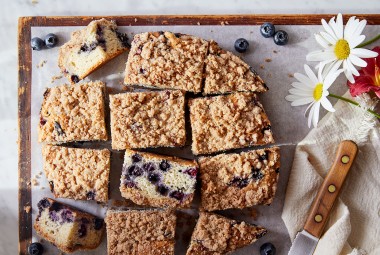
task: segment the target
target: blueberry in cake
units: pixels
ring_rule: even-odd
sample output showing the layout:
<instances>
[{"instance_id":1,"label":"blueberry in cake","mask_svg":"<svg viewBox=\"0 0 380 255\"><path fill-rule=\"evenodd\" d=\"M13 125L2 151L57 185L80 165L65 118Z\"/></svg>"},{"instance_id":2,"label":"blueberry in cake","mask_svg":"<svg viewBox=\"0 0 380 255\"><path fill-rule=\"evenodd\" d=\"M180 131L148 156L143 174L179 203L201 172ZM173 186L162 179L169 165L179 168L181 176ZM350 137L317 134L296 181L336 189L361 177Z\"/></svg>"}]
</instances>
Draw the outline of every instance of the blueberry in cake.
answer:
<instances>
[{"instance_id":1,"label":"blueberry in cake","mask_svg":"<svg viewBox=\"0 0 380 255\"><path fill-rule=\"evenodd\" d=\"M207 211L222 210L233 208L243 208L261 204L270 204L273 200L276 191L279 174L280 164L280 156L279 147L269 148L249 151L238 154L221 154L211 157L203 157L199 159L200 175L202 185L201 192L201 208Z\"/></svg>"},{"instance_id":2,"label":"blueberry in cake","mask_svg":"<svg viewBox=\"0 0 380 255\"><path fill-rule=\"evenodd\" d=\"M268 88L264 82L252 67L251 67L239 57L228 51L223 50L215 41L210 41L209 51L205 63L206 63L205 72L205 81L203 93L206 94L220 94L234 92L264 92L268 90Z\"/></svg>"},{"instance_id":3,"label":"blueberry in cake","mask_svg":"<svg viewBox=\"0 0 380 255\"><path fill-rule=\"evenodd\" d=\"M101 242L105 227L103 219L98 218L88 213L79 210L49 198L44 198L37 203L38 213L34 226L37 233L42 237L52 243L65 253L70 253L79 250L88 250L97 248Z\"/></svg>"},{"instance_id":4,"label":"blueberry in cake","mask_svg":"<svg viewBox=\"0 0 380 255\"><path fill-rule=\"evenodd\" d=\"M156 207L188 207L193 198L195 189L198 167L196 162L173 157L165 156L149 153L130 150L126 150L121 179L120 190L123 197L131 200L135 203L141 205L148 205Z\"/></svg>"},{"instance_id":5,"label":"blueberry in cake","mask_svg":"<svg viewBox=\"0 0 380 255\"><path fill-rule=\"evenodd\" d=\"M221 151L259 145L274 143L270 122L256 94L247 92L238 92L233 94L202 98L189 99L190 117L192 132L192 150L195 155L202 154L208 154Z\"/></svg>"},{"instance_id":6,"label":"blueberry in cake","mask_svg":"<svg viewBox=\"0 0 380 255\"><path fill-rule=\"evenodd\" d=\"M148 87L172 89L177 89L197 93L201 92L203 75L204 63L208 49L208 42L198 37L183 34L159 31L161 32L151 32L136 34L132 42L131 49L126 66L125 84L130 85L140 85Z\"/></svg>"},{"instance_id":7,"label":"blueberry in cake","mask_svg":"<svg viewBox=\"0 0 380 255\"><path fill-rule=\"evenodd\" d=\"M106 218L107 232L107 239L108 255L138 255L174 255L176 217L174 211L165 210L136 210L124 211L108 210Z\"/></svg>"},{"instance_id":8,"label":"blueberry in cake","mask_svg":"<svg viewBox=\"0 0 380 255\"><path fill-rule=\"evenodd\" d=\"M185 93L181 91L156 91L152 92L135 92L110 95L111 124L112 144L112 149L121 150L131 148L166 147L184 146L186 141L185 116Z\"/></svg>"},{"instance_id":9,"label":"blueberry in cake","mask_svg":"<svg viewBox=\"0 0 380 255\"><path fill-rule=\"evenodd\" d=\"M43 100L40 112L40 119L38 127L38 141L43 143L52 144L57 144L69 142L80 141L107 140L107 134L105 120L104 95L105 95L105 83L98 81L79 84L73 86L65 85L46 89L43 95Z\"/></svg>"},{"instance_id":10,"label":"blueberry in cake","mask_svg":"<svg viewBox=\"0 0 380 255\"><path fill-rule=\"evenodd\" d=\"M244 222L239 222L213 213L201 212L195 228L191 238L190 246L187 251L186 255L219 255L228 254L238 249L253 243L266 234L267 230L261 227L248 224Z\"/></svg>"},{"instance_id":11,"label":"blueberry in cake","mask_svg":"<svg viewBox=\"0 0 380 255\"><path fill-rule=\"evenodd\" d=\"M115 22L104 19L101 19L90 22L88 26L81 30L73 32L71 39L60 48L59 55L58 64L62 71L72 83L77 83L98 68L113 58L119 55L129 49L128 39L126 34L119 32Z\"/></svg>"},{"instance_id":12,"label":"blueberry in cake","mask_svg":"<svg viewBox=\"0 0 380 255\"><path fill-rule=\"evenodd\" d=\"M108 200L108 193L110 166L110 151L106 149L101 150L63 147L46 145L42 147L43 163L43 167L52 192L55 197L64 198L68 198L80 200L94 200L105 204Z\"/></svg>"}]
</instances>

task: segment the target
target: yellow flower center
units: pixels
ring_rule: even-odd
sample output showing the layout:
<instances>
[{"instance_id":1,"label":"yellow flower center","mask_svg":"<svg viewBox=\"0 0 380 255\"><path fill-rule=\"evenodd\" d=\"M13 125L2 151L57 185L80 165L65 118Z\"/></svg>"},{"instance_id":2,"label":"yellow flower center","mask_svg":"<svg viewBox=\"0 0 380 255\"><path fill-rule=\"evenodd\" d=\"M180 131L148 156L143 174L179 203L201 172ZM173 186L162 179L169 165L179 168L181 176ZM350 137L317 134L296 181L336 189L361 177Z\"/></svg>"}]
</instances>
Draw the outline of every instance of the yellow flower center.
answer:
<instances>
[{"instance_id":1,"label":"yellow flower center","mask_svg":"<svg viewBox=\"0 0 380 255\"><path fill-rule=\"evenodd\" d=\"M313 98L316 100L314 101L319 101L322 96L323 88L323 84L321 83L320 83L316 84L316 85L313 92Z\"/></svg>"},{"instance_id":2,"label":"yellow flower center","mask_svg":"<svg viewBox=\"0 0 380 255\"><path fill-rule=\"evenodd\" d=\"M339 39L336 44L335 47L334 52L336 56L339 60L343 60L348 58L350 54L350 49L349 45L347 41L343 39Z\"/></svg>"}]
</instances>

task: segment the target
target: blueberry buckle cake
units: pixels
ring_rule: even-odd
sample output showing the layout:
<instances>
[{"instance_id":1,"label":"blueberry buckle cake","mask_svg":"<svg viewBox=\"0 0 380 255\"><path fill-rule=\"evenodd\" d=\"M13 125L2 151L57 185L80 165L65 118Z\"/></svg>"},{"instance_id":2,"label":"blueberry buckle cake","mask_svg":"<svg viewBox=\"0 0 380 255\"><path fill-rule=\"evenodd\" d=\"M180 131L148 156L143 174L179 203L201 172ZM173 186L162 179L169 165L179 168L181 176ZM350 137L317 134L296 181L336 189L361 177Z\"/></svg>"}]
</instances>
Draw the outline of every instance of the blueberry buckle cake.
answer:
<instances>
[{"instance_id":1,"label":"blueberry buckle cake","mask_svg":"<svg viewBox=\"0 0 380 255\"><path fill-rule=\"evenodd\" d=\"M43 95L43 100L40 112L40 119L38 127L38 141L49 144L58 144L77 141L81 141L108 140L105 121L105 110L104 106L105 84L97 80L96 82L91 82L79 84L73 86L65 85L46 89Z\"/></svg>"},{"instance_id":2,"label":"blueberry buckle cake","mask_svg":"<svg viewBox=\"0 0 380 255\"><path fill-rule=\"evenodd\" d=\"M131 49L126 66L125 84L130 85L139 85L158 88L175 89L197 93L201 92L203 75L204 63L208 49L208 42L200 38L189 35L160 31L162 32L151 32L136 34L132 42Z\"/></svg>"},{"instance_id":3,"label":"blueberry buckle cake","mask_svg":"<svg viewBox=\"0 0 380 255\"><path fill-rule=\"evenodd\" d=\"M141 205L148 205L156 207L187 207L193 199L195 188L198 169L197 163L193 161L149 153L126 150L121 179L120 190L123 197L129 199L135 203Z\"/></svg>"},{"instance_id":4,"label":"blueberry buckle cake","mask_svg":"<svg viewBox=\"0 0 380 255\"><path fill-rule=\"evenodd\" d=\"M39 211L34 226L36 232L42 237L52 243L65 253L70 253L79 250L88 250L97 248L101 242L105 227L103 219L98 218L88 213L79 210L49 198L44 198L38 202L37 206Z\"/></svg>"},{"instance_id":5,"label":"blueberry buckle cake","mask_svg":"<svg viewBox=\"0 0 380 255\"><path fill-rule=\"evenodd\" d=\"M112 148L118 150L133 148L164 147L184 146L186 141L185 118L185 99L184 92L178 91L162 91L158 92L135 92L110 95L111 124Z\"/></svg>"},{"instance_id":6,"label":"blueberry buckle cake","mask_svg":"<svg viewBox=\"0 0 380 255\"><path fill-rule=\"evenodd\" d=\"M108 202L108 191L110 167L110 151L106 149L101 150L74 148L70 148L58 146L53 146L47 145L42 147L43 163L43 167L52 192L55 197L64 198L68 198L80 200L93 200L104 203Z\"/></svg>"},{"instance_id":7,"label":"blueberry buckle cake","mask_svg":"<svg viewBox=\"0 0 380 255\"><path fill-rule=\"evenodd\" d=\"M77 83L101 66L113 58L129 49L129 47L127 35L118 31L116 23L105 19L101 19L90 22L88 26L81 30L73 32L70 40L61 47L59 53L58 65L67 78L73 83Z\"/></svg>"},{"instance_id":8,"label":"blueberry buckle cake","mask_svg":"<svg viewBox=\"0 0 380 255\"><path fill-rule=\"evenodd\" d=\"M154 210L136 210L124 211L108 210L106 218L108 255L164 255L174 255L176 217L174 211Z\"/></svg>"},{"instance_id":9,"label":"blueberry buckle cake","mask_svg":"<svg viewBox=\"0 0 380 255\"><path fill-rule=\"evenodd\" d=\"M276 191L279 174L280 164L280 156L279 147L269 148L249 151L238 154L222 154L211 157L203 157L198 160L200 168L200 176L202 185L201 190L201 208L207 211L222 210L233 208L243 208L261 204L270 204L274 197Z\"/></svg>"},{"instance_id":10,"label":"blueberry buckle cake","mask_svg":"<svg viewBox=\"0 0 380 255\"><path fill-rule=\"evenodd\" d=\"M264 92L268 90L268 88L264 82L252 67L251 67L240 58L228 51L222 50L215 41L211 41L207 58L205 62L206 63L205 74L205 81L203 93L206 94L221 94L233 92Z\"/></svg>"},{"instance_id":11,"label":"blueberry buckle cake","mask_svg":"<svg viewBox=\"0 0 380 255\"><path fill-rule=\"evenodd\" d=\"M191 238L190 246L187 251L186 255L219 255L228 254L238 249L253 243L266 234L267 230L261 227L248 224L244 222L240 222L215 214L205 212L201 212L195 228Z\"/></svg>"},{"instance_id":12,"label":"blueberry buckle cake","mask_svg":"<svg viewBox=\"0 0 380 255\"><path fill-rule=\"evenodd\" d=\"M202 98L189 99L190 117L193 140L192 147L192 151L195 155L202 154L210 154L215 152L252 146L274 143L270 122L256 94L247 92L238 92L233 94Z\"/></svg>"}]
</instances>

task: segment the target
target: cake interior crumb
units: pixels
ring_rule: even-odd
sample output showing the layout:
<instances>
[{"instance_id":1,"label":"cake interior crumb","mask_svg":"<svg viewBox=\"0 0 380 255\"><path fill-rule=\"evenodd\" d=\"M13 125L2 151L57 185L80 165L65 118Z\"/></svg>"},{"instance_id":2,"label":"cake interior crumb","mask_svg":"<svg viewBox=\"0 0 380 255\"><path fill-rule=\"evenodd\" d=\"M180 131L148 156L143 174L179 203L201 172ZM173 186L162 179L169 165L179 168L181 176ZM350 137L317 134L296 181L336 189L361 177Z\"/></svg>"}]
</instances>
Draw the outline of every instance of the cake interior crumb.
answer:
<instances>
[{"instance_id":1,"label":"cake interior crumb","mask_svg":"<svg viewBox=\"0 0 380 255\"><path fill-rule=\"evenodd\" d=\"M293 78L294 76L294 75L290 73L289 72L288 77Z\"/></svg>"},{"instance_id":2,"label":"cake interior crumb","mask_svg":"<svg viewBox=\"0 0 380 255\"><path fill-rule=\"evenodd\" d=\"M273 60L271 58L267 58L266 57L265 62L271 62Z\"/></svg>"},{"instance_id":3,"label":"cake interior crumb","mask_svg":"<svg viewBox=\"0 0 380 255\"><path fill-rule=\"evenodd\" d=\"M31 209L31 206L29 205L25 206L24 205L24 210L26 213L30 213Z\"/></svg>"}]
</instances>

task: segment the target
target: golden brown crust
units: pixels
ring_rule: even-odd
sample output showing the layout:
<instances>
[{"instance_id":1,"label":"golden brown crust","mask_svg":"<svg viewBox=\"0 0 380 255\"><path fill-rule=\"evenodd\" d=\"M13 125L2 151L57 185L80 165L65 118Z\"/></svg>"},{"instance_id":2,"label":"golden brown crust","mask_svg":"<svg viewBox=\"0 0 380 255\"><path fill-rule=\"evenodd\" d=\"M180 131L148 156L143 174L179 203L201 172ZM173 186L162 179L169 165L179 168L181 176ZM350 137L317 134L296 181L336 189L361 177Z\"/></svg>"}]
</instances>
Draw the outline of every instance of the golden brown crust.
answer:
<instances>
[{"instance_id":1,"label":"golden brown crust","mask_svg":"<svg viewBox=\"0 0 380 255\"><path fill-rule=\"evenodd\" d=\"M107 229L107 239L108 255L136 254L157 255L167 255L174 254L174 243L176 219L174 211L151 210L131 211L117 211L109 210L106 217Z\"/></svg>"},{"instance_id":2,"label":"golden brown crust","mask_svg":"<svg viewBox=\"0 0 380 255\"><path fill-rule=\"evenodd\" d=\"M274 142L273 136L271 130L270 122L256 94L244 92L212 97L191 99L189 100L190 116L192 132L192 150L195 155L202 154L208 154L220 151L257 145L269 144Z\"/></svg>"},{"instance_id":3,"label":"golden brown crust","mask_svg":"<svg viewBox=\"0 0 380 255\"><path fill-rule=\"evenodd\" d=\"M239 154L222 154L211 157L204 157L199 159L200 171L200 176L202 184L201 193L201 207L207 211L222 210L232 208L244 208L259 204L270 204L273 200L276 191L280 165L280 155L278 146L270 148L243 152Z\"/></svg>"},{"instance_id":4,"label":"golden brown crust","mask_svg":"<svg viewBox=\"0 0 380 255\"><path fill-rule=\"evenodd\" d=\"M186 254L189 255L218 255L227 254L237 249L255 242L258 239L265 235L267 231L264 228L250 225L244 222L238 222L216 214L201 212L192 236L189 249Z\"/></svg>"}]
</instances>

